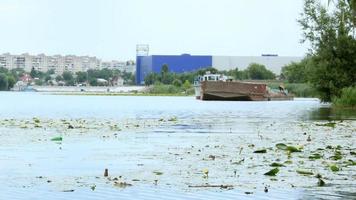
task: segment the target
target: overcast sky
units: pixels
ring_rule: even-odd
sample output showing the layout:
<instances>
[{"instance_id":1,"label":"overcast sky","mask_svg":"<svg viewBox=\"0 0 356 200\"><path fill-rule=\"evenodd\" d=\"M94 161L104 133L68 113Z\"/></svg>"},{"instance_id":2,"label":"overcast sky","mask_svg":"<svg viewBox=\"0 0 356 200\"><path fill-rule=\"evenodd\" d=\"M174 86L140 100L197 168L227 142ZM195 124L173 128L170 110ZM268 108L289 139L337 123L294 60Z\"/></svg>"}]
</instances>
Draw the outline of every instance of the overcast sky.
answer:
<instances>
[{"instance_id":1,"label":"overcast sky","mask_svg":"<svg viewBox=\"0 0 356 200\"><path fill-rule=\"evenodd\" d=\"M104 60L121 60L134 59L136 44L150 44L150 54L177 54L188 53L196 55L239 55L256 56L265 53L274 53L285 56L304 56L307 50L307 46L300 43L301 31L296 21L302 10L303 0L163 0L0 0L0 53L8 52L15 54L26 52L33 54L44 53L49 55L58 54L68 54L96 56Z\"/></svg>"}]
</instances>

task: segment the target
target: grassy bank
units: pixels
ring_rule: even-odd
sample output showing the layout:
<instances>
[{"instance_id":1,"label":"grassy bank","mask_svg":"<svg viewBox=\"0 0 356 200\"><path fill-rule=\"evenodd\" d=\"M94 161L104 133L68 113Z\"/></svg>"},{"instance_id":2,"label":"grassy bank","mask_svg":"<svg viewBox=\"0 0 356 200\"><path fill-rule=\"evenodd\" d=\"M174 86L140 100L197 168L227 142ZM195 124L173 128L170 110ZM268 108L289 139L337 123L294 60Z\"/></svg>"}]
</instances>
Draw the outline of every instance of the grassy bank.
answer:
<instances>
[{"instance_id":1,"label":"grassy bank","mask_svg":"<svg viewBox=\"0 0 356 200\"><path fill-rule=\"evenodd\" d=\"M189 96L194 94L194 88L192 87L185 89L183 87L173 86L175 85L159 84L155 84L149 87L147 94L152 95L156 95L158 96L163 95L178 96Z\"/></svg>"},{"instance_id":2,"label":"grassy bank","mask_svg":"<svg viewBox=\"0 0 356 200\"><path fill-rule=\"evenodd\" d=\"M317 92L313 87L306 83L283 83L285 87L289 92L293 94L297 97L317 97ZM278 88L281 83L275 82L270 82L272 83L268 83L268 86L273 89L278 89Z\"/></svg>"},{"instance_id":3,"label":"grassy bank","mask_svg":"<svg viewBox=\"0 0 356 200\"><path fill-rule=\"evenodd\" d=\"M356 109L356 87L350 87L342 89L341 95L342 96L333 98L333 102L332 102L334 107L345 108L347 108Z\"/></svg>"}]
</instances>

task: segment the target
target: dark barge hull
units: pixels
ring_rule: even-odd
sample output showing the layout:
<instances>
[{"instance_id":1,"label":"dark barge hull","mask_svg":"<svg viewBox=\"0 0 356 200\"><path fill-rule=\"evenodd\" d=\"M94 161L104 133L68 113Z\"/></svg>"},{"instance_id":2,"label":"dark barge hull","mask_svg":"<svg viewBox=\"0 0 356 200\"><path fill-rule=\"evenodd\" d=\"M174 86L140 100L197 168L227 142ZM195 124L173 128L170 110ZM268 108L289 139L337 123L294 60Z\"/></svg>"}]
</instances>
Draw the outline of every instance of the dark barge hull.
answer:
<instances>
[{"instance_id":1,"label":"dark barge hull","mask_svg":"<svg viewBox=\"0 0 356 200\"><path fill-rule=\"evenodd\" d=\"M266 84L259 83L241 82L233 81L229 82L217 81L219 82L203 81L201 84L201 90L200 99L205 100L212 100L235 101L261 101L284 100L293 100L293 96L289 95L286 95L282 93L276 93L270 94L268 93Z\"/></svg>"}]
</instances>

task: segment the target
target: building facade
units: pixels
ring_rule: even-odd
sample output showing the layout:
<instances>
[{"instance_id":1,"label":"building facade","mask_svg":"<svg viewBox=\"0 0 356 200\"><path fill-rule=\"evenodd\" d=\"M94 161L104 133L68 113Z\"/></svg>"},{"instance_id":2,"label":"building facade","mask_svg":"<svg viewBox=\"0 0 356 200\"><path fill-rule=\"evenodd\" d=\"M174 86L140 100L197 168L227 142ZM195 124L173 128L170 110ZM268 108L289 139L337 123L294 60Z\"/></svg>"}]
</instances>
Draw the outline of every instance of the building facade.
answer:
<instances>
[{"instance_id":1,"label":"building facade","mask_svg":"<svg viewBox=\"0 0 356 200\"><path fill-rule=\"evenodd\" d=\"M7 53L3 53L5 54L0 54L0 67L6 68L10 70L12 69L19 68L23 69L27 72L31 72L32 68L42 72L46 72L49 70L54 70L56 74L61 74L65 71L69 71L75 73L81 71L86 71L90 69L101 69L106 68L113 69L117 69L121 71L124 71L133 73L135 70L135 63L132 61L123 62L114 60L108 62L104 62L99 59L95 57L86 56L66 55L65 56L59 55L48 56L44 54L32 55L27 54L27 53L19 55L14 55Z\"/></svg>"},{"instance_id":2,"label":"building facade","mask_svg":"<svg viewBox=\"0 0 356 200\"><path fill-rule=\"evenodd\" d=\"M157 73L161 71L162 65L167 64L170 72L180 73L189 72L195 71L204 68L213 67L219 70L229 70L237 68L240 70L243 70L247 68L249 64L254 63L262 64L266 66L266 68L270 70L276 74L280 74L282 67L292 62L298 62L302 60L302 57L283 56L273 55L251 56L209 56L211 55L204 56L200 56L185 54L180 55L152 55L142 56L138 55L136 59L136 84L140 85L144 84L144 77L153 72Z\"/></svg>"}]
</instances>

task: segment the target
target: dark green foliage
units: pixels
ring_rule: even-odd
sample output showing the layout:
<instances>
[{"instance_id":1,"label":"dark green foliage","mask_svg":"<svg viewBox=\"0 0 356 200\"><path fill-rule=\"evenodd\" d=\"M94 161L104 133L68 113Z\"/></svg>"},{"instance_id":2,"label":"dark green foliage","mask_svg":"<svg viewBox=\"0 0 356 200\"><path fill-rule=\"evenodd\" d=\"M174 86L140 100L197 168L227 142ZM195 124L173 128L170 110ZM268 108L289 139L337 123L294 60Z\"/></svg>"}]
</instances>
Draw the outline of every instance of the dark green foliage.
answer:
<instances>
[{"instance_id":1,"label":"dark green foliage","mask_svg":"<svg viewBox=\"0 0 356 200\"><path fill-rule=\"evenodd\" d=\"M88 77L88 73L86 72L76 72L76 82L78 83L82 83L86 82Z\"/></svg>"},{"instance_id":2,"label":"dark green foliage","mask_svg":"<svg viewBox=\"0 0 356 200\"><path fill-rule=\"evenodd\" d=\"M356 87L347 87L342 89L340 97L335 97L333 100L334 105L338 107L356 108Z\"/></svg>"},{"instance_id":3,"label":"dark green foliage","mask_svg":"<svg viewBox=\"0 0 356 200\"><path fill-rule=\"evenodd\" d=\"M7 77L4 73L0 73L0 91L3 90L8 90L8 82Z\"/></svg>"},{"instance_id":4,"label":"dark green foliage","mask_svg":"<svg viewBox=\"0 0 356 200\"><path fill-rule=\"evenodd\" d=\"M6 69L7 68L0 67L0 91L6 91L11 89L12 88L13 88L17 81L19 76L18 75L18 69L14 69L10 70Z\"/></svg>"},{"instance_id":5,"label":"dark green foliage","mask_svg":"<svg viewBox=\"0 0 356 200\"><path fill-rule=\"evenodd\" d=\"M244 71L246 72L247 76L248 79L257 80L264 80L275 79L275 74L269 70L267 70L265 66L260 64L255 63L251 63Z\"/></svg>"},{"instance_id":6,"label":"dark green foliage","mask_svg":"<svg viewBox=\"0 0 356 200\"><path fill-rule=\"evenodd\" d=\"M290 83L306 83L307 81L307 72L306 72L308 61L309 63L309 58L305 58L300 62L293 62L287 65L282 68L282 76Z\"/></svg>"},{"instance_id":7,"label":"dark green foliage","mask_svg":"<svg viewBox=\"0 0 356 200\"><path fill-rule=\"evenodd\" d=\"M342 88L355 86L356 80L356 41L354 33L355 29L354 19L355 19L354 11L350 8L350 4L345 1L339 1L335 2L335 9L328 11L326 7L322 6L320 2L316 0L305 0L304 9L302 16L299 22L302 27L304 36L303 41L308 41L311 45L309 66L307 70L309 82L316 88L322 101L327 101L329 102L334 98L340 97Z\"/></svg>"}]
</instances>

